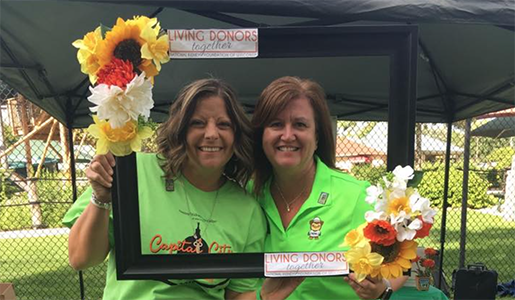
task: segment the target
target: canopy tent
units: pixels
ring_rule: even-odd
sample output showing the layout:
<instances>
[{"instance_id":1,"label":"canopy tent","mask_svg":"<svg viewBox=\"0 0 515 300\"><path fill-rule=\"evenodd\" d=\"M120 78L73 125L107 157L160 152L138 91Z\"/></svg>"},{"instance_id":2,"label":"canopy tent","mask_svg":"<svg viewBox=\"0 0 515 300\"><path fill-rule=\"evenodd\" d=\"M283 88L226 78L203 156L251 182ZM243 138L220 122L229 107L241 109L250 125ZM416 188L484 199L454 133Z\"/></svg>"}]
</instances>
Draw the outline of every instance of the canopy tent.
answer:
<instances>
[{"instance_id":1,"label":"canopy tent","mask_svg":"<svg viewBox=\"0 0 515 300\"><path fill-rule=\"evenodd\" d=\"M118 17L129 18L135 15L157 15L163 28L172 29L207 28L263 28L293 26L343 26L407 24L417 24L419 29L419 49L417 83L417 122L449 122L515 106L514 85L514 41L515 9L510 1L477 1L457 2L448 0L431 3L422 0L410 1L339 1L335 0L317 1L238 1L234 0L220 1L147 1L137 3L133 1L5 1L1 1L0 36L2 44L0 78L60 121L73 127L84 127L90 124L87 76L81 73L72 42L95 28L100 23L111 26ZM227 80L238 90L241 100L250 112L262 89L275 78L286 75L293 75L311 78L321 83L327 93L332 114L341 119L356 120L388 120L389 70L391 63L387 57L375 56L347 56L326 58L250 59L174 60L167 64L156 79L154 91L155 106L151 117L158 122L167 116L167 107L184 84L192 80L208 76L220 77Z\"/></svg>"}]
</instances>

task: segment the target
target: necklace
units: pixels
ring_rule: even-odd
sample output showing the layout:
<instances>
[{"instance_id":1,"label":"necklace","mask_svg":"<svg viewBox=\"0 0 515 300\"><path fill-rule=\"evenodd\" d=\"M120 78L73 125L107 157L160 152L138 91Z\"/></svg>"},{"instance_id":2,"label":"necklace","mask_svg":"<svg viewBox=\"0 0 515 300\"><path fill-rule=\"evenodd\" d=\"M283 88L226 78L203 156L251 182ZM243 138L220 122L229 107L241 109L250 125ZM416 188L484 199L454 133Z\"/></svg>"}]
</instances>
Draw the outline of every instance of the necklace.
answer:
<instances>
[{"instance_id":1,"label":"necklace","mask_svg":"<svg viewBox=\"0 0 515 300\"><path fill-rule=\"evenodd\" d=\"M276 181L275 184L275 185L279 193L281 198L285 204L288 213L289 212L291 211L291 205L301 198L300 197L305 191L307 186L304 186L303 190L290 202L287 202L282 192L282 191Z\"/></svg>"},{"instance_id":2,"label":"necklace","mask_svg":"<svg viewBox=\"0 0 515 300\"><path fill-rule=\"evenodd\" d=\"M204 219L204 220L206 224L204 228L204 232L206 232L208 227L212 222L212 218L215 208L216 207L220 188L217 189L216 192L210 214L207 220L203 218L198 214L192 214L190 207L190 200L188 194L186 190L183 182L180 182L183 187L185 193L186 201L188 212L189 215L192 220ZM193 225L191 223L193 231L195 231L195 229ZM199 223L197 221L198 225L199 227Z\"/></svg>"}]
</instances>

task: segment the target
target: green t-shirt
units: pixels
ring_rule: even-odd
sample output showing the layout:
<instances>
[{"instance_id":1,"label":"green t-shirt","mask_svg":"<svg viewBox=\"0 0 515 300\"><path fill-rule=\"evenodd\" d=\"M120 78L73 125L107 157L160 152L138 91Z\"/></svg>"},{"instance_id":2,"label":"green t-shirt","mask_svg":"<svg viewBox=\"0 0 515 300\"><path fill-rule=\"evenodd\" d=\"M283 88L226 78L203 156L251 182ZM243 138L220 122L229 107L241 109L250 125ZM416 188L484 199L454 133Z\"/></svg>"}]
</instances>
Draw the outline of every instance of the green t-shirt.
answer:
<instances>
[{"instance_id":1,"label":"green t-shirt","mask_svg":"<svg viewBox=\"0 0 515 300\"><path fill-rule=\"evenodd\" d=\"M155 154L138 154L137 159L139 204L141 228L142 254L173 254L179 252L194 253L220 253L263 252L263 244L266 231L266 221L258 203L237 184L229 180L216 192L204 192L195 188L182 176L174 180L174 191L167 191L163 172ZM252 291L257 287L258 279L220 279L170 280L177 285L171 286L161 282L149 280L117 280L114 253L114 238L111 215L109 234L111 249L109 256L104 299L146 299L223 299L225 288L238 292ZM64 217L63 222L66 226L71 227L89 203L91 189L87 190L74 204Z\"/></svg>"},{"instance_id":2,"label":"green t-shirt","mask_svg":"<svg viewBox=\"0 0 515 300\"><path fill-rule=\"evenodd\" d=\"M265 252L294 252L317 251L340 251L349 249L341 246L345 236L350 231L365 222L364 213L373 208L364 200L366 196L366 188L370 185L366 182L360 181L349 175L329 168L317 157L316 162L316 174L312 190L310 195L286 229L284 229L279 213L270 192L271 179L266 183L262 195L258 200L264 209L269 222L270 232L265 241ZM351 287L340 277L308 277L287 299L359 299ZM320 229L316 227L317 223L321 225Z\"/></svg>"}]
</instances>

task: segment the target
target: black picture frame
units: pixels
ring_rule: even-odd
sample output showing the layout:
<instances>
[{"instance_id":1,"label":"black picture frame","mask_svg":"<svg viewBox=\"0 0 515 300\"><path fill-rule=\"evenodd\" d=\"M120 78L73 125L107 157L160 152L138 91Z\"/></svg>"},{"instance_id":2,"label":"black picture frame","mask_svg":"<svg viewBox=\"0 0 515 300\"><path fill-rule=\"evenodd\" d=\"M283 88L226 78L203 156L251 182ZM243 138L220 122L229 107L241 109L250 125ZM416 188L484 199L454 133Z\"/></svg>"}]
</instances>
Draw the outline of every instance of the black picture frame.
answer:
<instances>
[{"instance_id":1,"label":"black picture frame","mask_svg":"<svg viewBox=\"0 0 515 300\"><path fill-rule=\"evenodd\" d=\"M391 170L394 166L412 164L414 156L415 111L418 28L410 25L402 26L390 26L315 27L259 28L259 59L274 58L329 57L354 56L387 56L390 60L390 94L388 106L389 129L387 167ZM139 216L136 156L132 155L117 158L113 190L113 207L116 263L118 280L153 279L159 280L205 278L249 278L264 277L264 253L203 254L199 255L141 255L140 217Z\"/></svg>"}]
</instances>

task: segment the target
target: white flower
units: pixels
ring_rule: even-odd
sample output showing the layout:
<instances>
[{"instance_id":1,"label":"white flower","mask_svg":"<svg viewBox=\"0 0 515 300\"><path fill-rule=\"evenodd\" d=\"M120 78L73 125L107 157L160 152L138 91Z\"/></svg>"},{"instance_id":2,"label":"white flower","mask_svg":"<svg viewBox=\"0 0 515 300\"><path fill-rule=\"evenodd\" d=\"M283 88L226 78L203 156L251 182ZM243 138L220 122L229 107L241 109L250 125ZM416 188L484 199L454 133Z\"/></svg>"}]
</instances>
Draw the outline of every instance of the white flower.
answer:
<instances>
[{"instance_id":1,"label":"white flower","mask_svg":"<svg viewBox=\"0 0 515 300\"><path fill-rule=\"evenodd\" d=\"M411 206L413 212L418 211L419 211L421 215L424 222L429 223L433 223L433 218L437 213L437 211L431 208L429 199L421 197L416 190L410 197L410 208Z\"/></svg>"},{"instance_id":2,"label":"white flower","mask_svg":"<svg viewBox=\"0 0 515 300\"><path fill-rule=\"evenodd\" d=\"M396 189L401 189L405 190L407 187L407 182L414 177L414 170L409 166L404 167L404 168L400 166L397 166L392 173L393 173L394 177L393 181L391 183L391 188Z\"/></svg>"},{"instance_id":3,"label":"white flower","mask_svg":"<svg viewBox=\"0 0 515 300\"><path fill-rule=\"evenodd\" d=\"M411 219L411 216L404 211L400 211L397 215L393 214L394 213L390 214L390 224L394 227L407 222Z\"/></svg>"},{"instance_id":4,"label":"white flower","mask_svg":"<svg viewBox=\"0 0 515 300\"><path fill-rule=\"evenodd\" d=\"M90 89L92 95L87 99L91 102L98 105L89 109L93 112L97 112L98 119L104 120L108 120L112 128L117 128L125 125L128 120L138 120L138 116L143 116L146 121L150 115L150 110L153 106L152 91L152 85L150 79L145 80L145 73L143 72L139 76L135 76L131 82L127 86L125 90L115 85L109 86L102 84Z\"/></svg>"},{"instance_id":5,"label":"white flower","mask_svg":"<svg viewBox=\"0 0 515 300\"><path fill-rule=\"evenodd\" d=\"M413 240L416 234L417 230L421 229L422 227L422 222L421 220L417 218L407 225L407 222L398 223L394 225L395 230L396 228L397 234L397 240L401 242L402 242L406 240Z\"/></svg>"},{"instance_id":6,"label":"white flower","mask_svg":"<svg viewBox=\"0 0 515 300\"><path fill-rule=\"evenodd\" d=\"M378 200L378 198L383 192L382 188L379 186L371 186L366 189L366 191L367 195L365 199L366 202L372 205L373 204Z\"/></svg>"},{"instance_id":7,"label":"white flower","mask_svg":"<svg viewBox=\"0 0 515 300\"><path fill-rule=\"evenodd\" d=\"M412 167L410 166L402 167L399 165L400 166L396 166L392 173L397 179L406 181L406 182L414 177L414 171Z\"/></svg>"},{"instance_id":8,"label":"white flower","mask_svg":"<svg viewBox=\"0 0 515 300\"><path fill-rule=\"evenodd\" d=\"M371 222L374 220L387 220L387 215L385 212L367 211L365 214L365 218L367 222Z\"/></svg>"}]
</instances>

